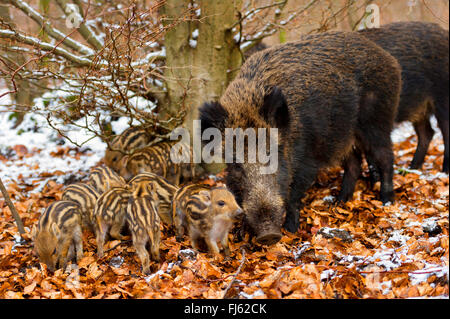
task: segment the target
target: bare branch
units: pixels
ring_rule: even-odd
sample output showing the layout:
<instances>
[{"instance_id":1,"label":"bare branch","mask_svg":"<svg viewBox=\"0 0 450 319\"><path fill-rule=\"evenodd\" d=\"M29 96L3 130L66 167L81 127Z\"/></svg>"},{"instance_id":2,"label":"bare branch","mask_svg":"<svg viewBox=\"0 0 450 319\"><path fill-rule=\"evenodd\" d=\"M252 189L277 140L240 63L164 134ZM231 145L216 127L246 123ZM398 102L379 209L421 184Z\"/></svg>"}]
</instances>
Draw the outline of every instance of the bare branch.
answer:
<instances>
[{"instance_id":1,"label":"bare branch","mask_svg":"<svg viewBox=\"0 0 450 319\"><path fill-rule=\"evenodd\" d=\"M10 209L11 213L15 220L20 235L23 235L25 232L24 226L19 214L18 213L14 205L11 200L7 191L0 177L0 189L7 204Z\"/></svg>"},{"instance_id":2,"label":"bare branch","mask_svg":"<svg viewBox=\"0 0 450 319\"><path fill-rule=\"evenodd\" d=\"M240 45L241 52L246 52L255 46L259 43L265 38L271 36L277 32L279 26L273 23L269 22L263 29L254 36L247 38L245 42ZM318 2L318 0L312 0L302 8L302 9L291 14L287 19L280 22L281 25L284 26L286 25L298 16L302 14L312 6Z\"/></svg>"},{"instance_id":3,"label":"bare branch","mask_svg":"<svg viewBox=\"0 0 450 319\"><path fill-rule=\"evenodd\" d=\"M97 50L101 50L102 49L104 45L103 41L99 38L91 28L82 21L81 20L77 30L80 35L93 47ZM65 0L56 0L57 3L63 12L68 13L68 2ZM80 6L76 5L79 11L78 11L80 15L80 18L83 18L82 12ZM75 4L70 4L73 5Z\"/></svg>"},{"instance_id":4,"label":"bare branch","mask_svg":"<svg viewBox=\"0 0 450 319\"><path fill-rule=\"evenodd\" d=\"M225 290L223 294L222 299L226 299L225 298L229 290L236 280L237 277L241 271L246 259L245 254L245 249L241 249L242 256L239 267L238 268L231 281Z\"/></svg>"},{"instance_id":5,"label":"bare branch","mask_svg":"<svg viewBox=\"0 0 450 319\"><path fill-rule=\"evenodd\" d=\"M43 16L26 3L21 0L9 0L11 4L12 4L26 14L38 24L42 27L47 34L53 38L58 41L64 40L62 43L66 46L79 53L84 55L91 56L95 54L93 50L86 46L68 37L62 32L57 29L52 27L49 22L45 20Z\"/></svg>"},{"instance_id":6,"label":"bare branch","mask_svg":"<svg viewBox=\"0 0 450 319\"><path fill-rule=\"evenodd\" d=\"M49 51L56 55L63 57L69 61L81 66L91 66L93 62L89 59L84 57L77 56L62 48L60 48L50 43L44 42L37 38L25 35L15 31L5 30L0 30L0 38L7 38L11 39L30 45L38 47L44 51Z\"/></svg>"}]
</instances>

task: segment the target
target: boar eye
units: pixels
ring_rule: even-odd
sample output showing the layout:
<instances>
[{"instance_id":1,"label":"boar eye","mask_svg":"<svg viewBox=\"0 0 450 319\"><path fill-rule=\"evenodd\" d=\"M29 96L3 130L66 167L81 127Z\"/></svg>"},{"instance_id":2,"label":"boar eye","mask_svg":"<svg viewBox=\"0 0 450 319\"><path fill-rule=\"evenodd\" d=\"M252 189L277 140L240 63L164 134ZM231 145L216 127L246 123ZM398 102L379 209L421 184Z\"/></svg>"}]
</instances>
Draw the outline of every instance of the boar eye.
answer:
<instances>
[{"instance_id":1,"label":"boar eye","mask_svg":"<svg viewBox=\"0 0 450 319\"><path fill-rule=\"evenodd\" d=\"M52 255L55 255L57 250L56 248L55 248L52 253Z\"/></svg>"},{"instance_id":2,"label":"boar eye","mask_svg":"<svg viewBox=\"0 0 450 319\"><path fill-rule=\"evenodd\" d=\"M114 162L117 161L117 157L115 157L111 160Z\"/></svg>"},{"instance_id":3,"label":"boar eye","mask_svg":"<svg viewBox=\"0 0 450 319\"><path fill-rule=\"evenodd\" d=\"M219 200L221 201L218 201L218 205L222 207L225 206L225 202L223 200Z\"/></svg>"}]
</instances>

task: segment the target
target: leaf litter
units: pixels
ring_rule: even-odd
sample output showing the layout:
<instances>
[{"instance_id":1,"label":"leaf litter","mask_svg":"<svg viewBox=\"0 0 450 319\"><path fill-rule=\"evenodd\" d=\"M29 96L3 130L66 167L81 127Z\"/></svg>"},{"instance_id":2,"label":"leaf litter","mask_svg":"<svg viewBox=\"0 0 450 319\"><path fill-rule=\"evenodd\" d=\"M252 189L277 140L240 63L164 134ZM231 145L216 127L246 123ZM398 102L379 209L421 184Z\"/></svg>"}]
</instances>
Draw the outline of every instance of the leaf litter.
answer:
<instances>
[{"instance_id":1,"label":"leaf litter","mask_svg":"<svg viewBox=\"0 0 450 319\"><path fill-rule=\"evenodd\" d=\"M100 147L94 147L90 150L49 142L45 147L29 143L27 138L11 146L0 143L0 174L27 230L24 243L18 235L14 220L4 200L0 198L0 298L109 298L222 298L225 291L227 298L254 299L279 298L448 298L449 268L448 206L449 192L449 176L440 172L443 160L442 137L437 134L431 144L422 170L411 170L407 168L412 158L417 141L410 126L403 125L393 133L396 173L394 177L395 203L384 206L377 200L378 184L371 190L365 166L362 178L358 181L352 201L341 204L334 203L339 191L343 172L339 167L322 172L303 200L304 207L300 216L301 225L298 234L285 233L280 242L272 246L259 246L247 235L240 241L234 233L230 235L231 258L216 257L191 249L189 239L177 242L172 232L164 229L161 242L161 263L152 263L152 275L144 276L141 272L140 263L130 242L109 241L105 246L105 257L97 259L95 236L87 230L83 234L84 256L78 264L50 273L34 254L30 233L43 210L52 202L60 199L64 185L83 179L91 166L96 165L103 155ZM208 178L207 182L213 185L224 177L220 175Z\"/></svg>"}]
</instances>

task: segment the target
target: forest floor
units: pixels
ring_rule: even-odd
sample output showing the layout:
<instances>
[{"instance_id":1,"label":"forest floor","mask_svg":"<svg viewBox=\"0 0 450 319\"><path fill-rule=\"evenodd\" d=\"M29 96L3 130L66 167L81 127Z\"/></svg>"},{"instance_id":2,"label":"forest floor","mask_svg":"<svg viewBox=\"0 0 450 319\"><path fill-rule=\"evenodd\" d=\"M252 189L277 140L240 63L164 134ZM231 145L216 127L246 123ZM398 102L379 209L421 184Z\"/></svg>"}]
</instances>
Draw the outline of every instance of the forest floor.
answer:
<instances>
[{"instance_id":1,"label":"forest floor","mask_svg":"<svg viewBox=\"0 0 450 319\"><path fill-rule=\"evenodd\" d=\"M415 150L416 138L410 124L404 124L393 133L395 152L395 203L384 207L377 199L377 184L373 190L365 178L359 179L353 201L338 205L334 204L342 179L342 170L338 168L322 172L304 200L305 207L301 212L301 226L298 234L285 233L280 242L272 246L259 246L247 237L243 241L231 240L231 256L228 260L192 250L188 239L178 243L171 231L164 228L162 235L160 263L151 262L153 273L147 277L141 273L139 261L130 242L108 241L105 248L107 254L101 259L97 259L94 235L86 231L83 235L84 257L78 264L52 273L34 256L29 234L45 207L60 198L65 185L83 179L91 167L97 165L103 155L104 147L94 143L81 148L69 146L46 130L43 122L26 120L17 130L8 129L11 125L0 112L0 175L26 227L25 242L21 241L12 216L4 200L0 198L0 298L222 298L226 290L229 298L449 298L449 176L440 172L443 160L443 147L441 135L437 132L429 150L423 169L419 171L407 169Z\"/></svg>"}]
</instances>

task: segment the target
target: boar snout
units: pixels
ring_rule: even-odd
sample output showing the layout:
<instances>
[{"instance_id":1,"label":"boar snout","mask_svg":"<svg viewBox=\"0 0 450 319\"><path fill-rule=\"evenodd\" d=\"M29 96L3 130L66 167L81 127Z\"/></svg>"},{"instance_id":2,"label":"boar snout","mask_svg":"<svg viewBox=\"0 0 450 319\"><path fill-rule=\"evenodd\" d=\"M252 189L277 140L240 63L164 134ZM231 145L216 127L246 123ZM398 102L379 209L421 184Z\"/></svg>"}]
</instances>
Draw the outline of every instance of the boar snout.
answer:
<instances>
[{"instance_id":1,"label":"boar snout","mask_svg":"<svg viewBox=\"0 0 450 319\"><path fill-rule=\"evenodd\" d=\"M280 240L282 236L281 231L281 224L279 228L277 225L272 222L270 223L266 221L265 223L261 224L257 232L256 233L256 240L259 244L266 245L272 245L276 243Z\"/></svg>"},{"instance_id":2,"label":"boar snout","mask_svg":"<svg viewBox=\"0 0 450 319\"><path fill-rule=\"evenodd\" d=\"M268 233L264 233L263 235L257 237L256 240L259 244L266 245L271 245L276 243L280 240L282 236L280 232L272 232Z\"/></svg>"}]
</instances>

